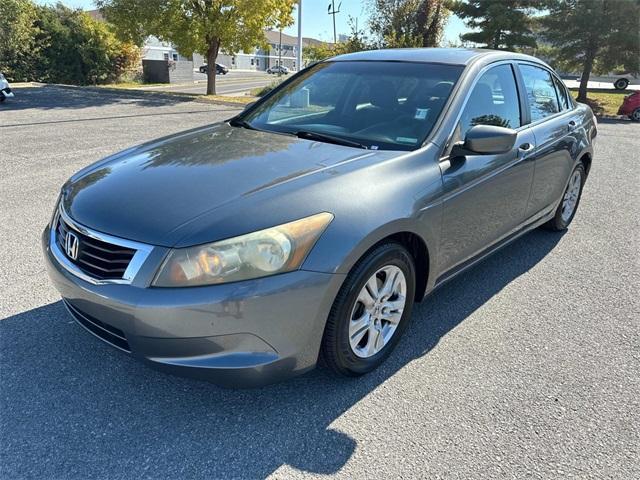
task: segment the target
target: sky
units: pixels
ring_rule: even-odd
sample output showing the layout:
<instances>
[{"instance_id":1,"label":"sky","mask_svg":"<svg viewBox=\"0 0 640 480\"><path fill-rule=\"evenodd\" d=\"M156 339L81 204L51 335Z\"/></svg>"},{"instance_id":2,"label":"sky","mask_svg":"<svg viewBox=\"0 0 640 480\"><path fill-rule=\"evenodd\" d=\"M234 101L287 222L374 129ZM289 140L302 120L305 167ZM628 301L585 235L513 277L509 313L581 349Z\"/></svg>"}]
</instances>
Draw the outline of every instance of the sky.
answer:
<instances>
[{"instance_id":1,"label":"sky","mask_svg":"<svg viewBox=\"0 0 640 480\"><path fill-rule=\"evenodd\" d=\"M332 17L327 12L330 0L303 0L303 20L303 37L311 37L326 41L333 41L333 28ZM366 21L368 17L365 0L335 0L336 10L341 2L340 11L336 16L336 29L338 34L348 34L350 30L348 23L349 17L358 18L358 29L366 31ZM445 42L450 41L457 41L460 34L466 30L462 21L455 16L451 16L445 28L444 37ZM93 0L62 0L63 4L73 8L81 8L87 10L96 9ZM294 11L295 24L283 31L288 34L297 36L297 11ZM55 4L58 0L36 0L41 4Z\"/></svg>"}]
</instances>

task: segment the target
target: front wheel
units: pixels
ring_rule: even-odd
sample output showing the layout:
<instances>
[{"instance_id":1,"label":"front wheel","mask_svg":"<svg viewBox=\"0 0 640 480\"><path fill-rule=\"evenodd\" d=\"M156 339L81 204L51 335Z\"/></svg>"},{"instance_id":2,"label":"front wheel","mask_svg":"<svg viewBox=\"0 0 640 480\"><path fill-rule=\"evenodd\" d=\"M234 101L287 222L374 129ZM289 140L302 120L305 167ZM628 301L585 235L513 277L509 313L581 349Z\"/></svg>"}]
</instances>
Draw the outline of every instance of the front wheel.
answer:
<instances>
[{"instance_id":1,"label":"front wheel","mask_svg":"<svg viewBox=\"0 0 640 480\"><path fill-rule=\"evenodd\" d=\"M586 172L582 163L579 163L575 168L572 173L567 186L562 200L556 211L554 218L544 225L548 229L556 231L565 231L573 219L577 210L581 196L582 191L586 177Z\"/></svg>"},{"instance_id":2,"label":"front wheel","mask_svg":"<svg viewBox=\"0 0 640 480\"><path fill-rule=\"evenodd\" d=\"M385 361L397 343L408 324L413 306L415 293L415 269L412 257L404 247L394 242L380 245L360 260L348 275L334 302L327 321L321 349L321 357L325 364L336 373L346 376L359 376L376 368Z\"/></svg>"},{"instance_id":3,"label":"front wheel","mask_svg":"<svg viewBox=\"0 0 640 480\"><path fill-rule=\"evenodd\" d=\"M629 81L626 79L617 79L614 83L614 88L618 90L622 90L626 89L629 84Z\"/></svg>"},{"instance_id":4,"label":"front wheel","mask_svg":"<svg viewBox=\"0 0 640 480\"><path fill-rule=\"evenodd\" d=\"M636 108L629 117L632 121L639 122L640 122L640 107L638 108Z\"/></svg>"}]
</instances>

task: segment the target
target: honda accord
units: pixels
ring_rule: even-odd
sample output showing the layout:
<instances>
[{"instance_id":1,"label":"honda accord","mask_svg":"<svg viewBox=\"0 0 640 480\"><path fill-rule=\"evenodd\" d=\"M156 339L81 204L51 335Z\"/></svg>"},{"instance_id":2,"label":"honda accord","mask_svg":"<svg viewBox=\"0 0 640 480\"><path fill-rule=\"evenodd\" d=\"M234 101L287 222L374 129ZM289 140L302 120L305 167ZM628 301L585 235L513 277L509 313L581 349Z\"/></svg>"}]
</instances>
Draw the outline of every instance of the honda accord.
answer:
<instances>
[{"instance_id":1,"label":"honda accord","mask_svg":"<svg viewBox=\"0 0 640 480\"><path fill-rule=\"evenodd\" d=\"M348 377L365 374L384 362L406 331L413 305L445 282L524 233L539 226L562 231L573 221L591 165L597 124L589 107L575 102L553 69L534 57L506 52L462 49L403 49L362 52L338 56L308 67L229 120L169 136L117 153L78 172L66 182L42 238L48 272L71 316L90 333L113 346L156 367L232 386L261 385L310 370L321 360L332 370Z\"/></svg>"}]
</instances>

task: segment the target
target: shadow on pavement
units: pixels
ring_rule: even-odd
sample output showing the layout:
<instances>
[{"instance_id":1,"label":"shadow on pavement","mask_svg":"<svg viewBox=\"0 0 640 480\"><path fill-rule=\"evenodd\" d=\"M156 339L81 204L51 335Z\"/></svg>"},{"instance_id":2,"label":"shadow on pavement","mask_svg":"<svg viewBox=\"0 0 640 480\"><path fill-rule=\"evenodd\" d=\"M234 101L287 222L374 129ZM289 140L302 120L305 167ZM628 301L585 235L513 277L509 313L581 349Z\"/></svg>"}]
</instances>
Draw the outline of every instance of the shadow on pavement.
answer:
<instances>
[{"instance_id":1,"label":"shadow on pavement","mask_svg":"<svg viewBox=\"0 0 640 480\"><path fill-rule=\"evenodd\" d=\"M71 320L59 301L0 321L0 366L2 374L0 422L2 437L0 478L87 478L91 477L208 478L228 477L263 478L284 464L312 473L327 474L340 470L356 450L357 440L331 427L331 423L411 361L428 353L440 339L517 277L527 272L553 249L562 234L534 231L448 284L415 308L412 322L396 350L379 370L358 379L336 378L321 369L280 384L253 390L225 390L206 383L158 373L91 337Z\"/></svg>"},{"instance_id":2,"label":"shadow on pavement","mask_svg":"<svg viewBox=\"0 0 640 480\"><path fill-rule=\"evenodd\" d=\"M636 122L633 122L629 119L625 117L623 118L598 118L598 123L609 124L632 124Z\"/></svg>"},{"instance_id":3,"label":"shadow on pavement","mask_svg":"<svg viewBox=\"0 0 640 480\"><path fill-rule=\"evenodd\" d=\"M152 106L164 104L174 104L190 102L194 99L184 97L153 92L137 91L123 89L117 91L108 89L100 90L96 88L71 87L52 85L22 87L14 89L15 96L2 104L2 110L39 109L53 109L57 108L76 109L122 103L129 103L133 101L144 106Z\"/></svg>"}]
</instances>

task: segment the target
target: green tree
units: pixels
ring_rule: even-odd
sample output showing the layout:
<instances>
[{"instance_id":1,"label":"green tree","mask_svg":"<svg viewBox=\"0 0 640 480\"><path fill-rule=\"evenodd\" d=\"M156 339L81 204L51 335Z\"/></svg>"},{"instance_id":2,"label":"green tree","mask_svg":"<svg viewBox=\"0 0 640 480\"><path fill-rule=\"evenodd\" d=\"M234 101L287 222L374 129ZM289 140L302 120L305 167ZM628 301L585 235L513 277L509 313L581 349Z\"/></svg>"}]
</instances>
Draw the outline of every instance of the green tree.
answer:
<instances>
[{"instance_id":1,"label":"green tree","mask_svg":"<svg viewBox=\"0 0 640 480\"><path fill-rule=\"evenodd\" d=\"M370 18L369 22L371 30L377 38L377 46L384 48L425 47L436 47L440 42L445 24L450 12L446 5L450 3L446 0L369 0Z\"/></svg>"},{"instance_id":2,"label":"green tree","mask_svg":"<svg viewBox=\"0 0 640 480\"><path fill-rule=\"evenodd\" d=\"M310 45L303 48L303 59L305 63L314 63L337 55L373 49L375 47L370 41L363 31L357 28L355 19L350 16L348 22L351 30L346 41L335 43L320 43L316 45Z\"/></svg>"},{"instance_id":3,"label":"green tree","mask_svg":"<svg viewBox=\"0 0 640 480\"><path fill-rule=\"evenodd\" d=\"M542 35L556 48L556 59L567 69L577 68L582 71L577 101L587 102L587 83L592 71L603 73L619 69L634 73L640 72L640 0L550 0L546 2L547 14L540 20L543 28Z\"/></svg>"},{"instance_id":4,"label":"green tree","mask_svg":"<svg viewBox=\"0 0 640 480\"><path fill-rule=\"evenodd\" d=\"M532 15L534 6L541 2L533 0L459 0L453 3L452 9L457 16L464 20L467 27L476 30L461 35L462 40L484 45L485 48L513 50L523 47L536 47L536 41L532 31L533 19Z\"/></svg>"},{"instance_id":5,"label":"green tree","mask_svg":"<svg viewBox=\"0 0 640 480\"><path fill-rule=\"evenodd\" d=\"M30 0L2 0L0 4L0 70L7 74L11 80L52 82L78 84L113 82L134 69L139 65L140 51L135 45L119 41L106 23L95 20L81 10L72 10L60 4L53 6L37 6Z\"/></svg>"},{"instance_id":6,"label":"green tree","mask_svg":"<svg viewBox=\"0 0 640 480\"><path fill-rule=\"evenodd\" d=\"M140 57L138 48L131 44L118 40L107 24L94 19L84 12L68 8L60 3L53 7L38 7L38 14L35 23L35 41L41 50L37 58L38 63L34 76L39 81L74 84L89 84L108 83L116 81L127 71L134 68Z\"/></svg>"},{"instance_id":7,"label":"green tree","mask_svg":"<svg viewBox=\"0 0 640 480\"><path fill-rule=\"evenodd\" d=\"M13 81L26 81L33 77L35 64L34 60L38 54L39 48L35 41L35 31L34 23L37 17L37 7L29 0L1 0L0 5L0 71L4 73Z\"/></svg>"},{"instance_id":8,"label":"green tree","mask_svg":"<svg viewBox=\"0 0 640 480\"><path fill-rule=\"evenodd\" d=\"M147 36L152 35L174 44L178 51L185 56L191 56L194 52L204 55L209 65L213 66L220 50L233 54L240 51L246 51L265 44L264 29L278 25L286 25L292 21L291 14L296 0L97 0L97 5L105 14L107 19L115 25L120 35L141 45ZM216 94L215 68L208 68L207 94Z\"/></svg>"}]
</instances>

